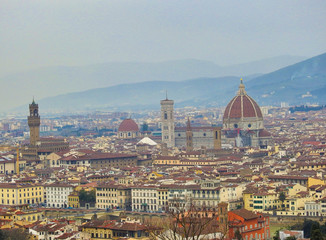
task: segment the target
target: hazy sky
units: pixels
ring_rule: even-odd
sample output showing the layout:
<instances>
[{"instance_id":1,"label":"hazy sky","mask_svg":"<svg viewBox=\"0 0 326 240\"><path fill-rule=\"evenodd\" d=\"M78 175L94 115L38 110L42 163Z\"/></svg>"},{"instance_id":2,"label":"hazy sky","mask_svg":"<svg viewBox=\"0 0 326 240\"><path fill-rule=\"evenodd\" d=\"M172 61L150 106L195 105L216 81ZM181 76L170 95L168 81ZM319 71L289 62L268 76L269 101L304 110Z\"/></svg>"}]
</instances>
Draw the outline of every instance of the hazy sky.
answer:
<instances>
[{"instance_id":1,"label":"hazy sky","mask_svg":"<svg viewBox=\"0 0 326 240\"><path fill-rule=\"evenodd\" d=\"M120 0L30 0L0 0L0 75L10 72L27 69L56 65L83 65L104 62L127 61L159 61L190 58L209 60L221 65L227 65L251 61L281 55L295 55L311 57L326 52L326 0L293 1L275 0L268 1L258 0L226 0L222 1L214 0L132 0L128 1Z\"/></svg>"}]
</instances>

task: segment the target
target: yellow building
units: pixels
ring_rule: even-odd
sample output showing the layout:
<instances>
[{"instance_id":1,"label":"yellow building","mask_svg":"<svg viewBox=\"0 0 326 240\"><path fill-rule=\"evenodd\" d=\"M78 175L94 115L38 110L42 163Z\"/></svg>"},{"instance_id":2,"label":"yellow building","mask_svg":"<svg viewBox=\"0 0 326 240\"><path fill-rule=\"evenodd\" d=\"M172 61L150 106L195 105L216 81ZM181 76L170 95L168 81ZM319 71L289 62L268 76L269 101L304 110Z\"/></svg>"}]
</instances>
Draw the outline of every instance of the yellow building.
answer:
<instances>
[{"instance_id":1,"label":"yellow building","mask_svg":"<svg viewBox=\"0 0 326 240\"><path fill-rule=\"evenodd\" d=\"M154 171L148 175L148 180L156 179L159 178L163 177L163 175L158 173Z\"/></svg>"},{"instance_id":2,"label":"yellow building","mask_svg":"<svg viewBox=\"0 0 326 240\"><path fill-rule=\"evenodd\" d=\"M160 189L159 187L157 191L158 193L158 199L159 209L162 211L167 211L168 209L168 199L169 193L168 188L160 187Z\"/></svg>"},{"instance_id":3,"label":"yellow building","mask_svg":"<svg viewBox=\"0 0 326 240\"><path fill-rule=\"evenodd\" d=\"M91 236L91 240L94 239L98 240L107 239L112 239L113 235L112 230L108 227L114 224L113 222L109 220L104 221L94 220L93 220L81 226L82 230L82 231L87 233Z\"/></svg>"},{"instance_id":4,"label":"yellow building","mask_svg":"<svg viewBox=\"0 0 326 240\"><path fill-rule=\"evenodd\" d=\"M12 174L16 173L16 162L15 158L11 158L5 157L0 156L0 174Z\"/></svg>"},{"instance_id":5,"label":"yellow building","mask_svg":"<svg viewBox=\"0 0 326 240\"><path fill-rule=\"evenodd\" d=\"M0 219L13 220L14 222L19 221L29 222L25 224L37 221L42 219L42 215L45 213L42 211L35 210L27 211L15 210L13 211L9 211L0 213Z\"/></svg>"},{"instance_id":6,"label":"yellow building","mask_svg":"<svg viewBox=\"0 0 326 240\"><path fill-rule=\"evenodd\" d=\"M297 194L297 193L305 191L307 191L307 187L301 185L297 183L298 184L295 184L292 186L288 188L288 195L291 196L296 196Z\"/></svg>"},{"instance_id":7,"label":"yellow building","mask_svg":"<svg viewBox=\"0 0 326 240\"><path fill-rule=\"evenodd\" d=\"M309 196L307 197L300 197L292 198L288 199L288 201L286 205L287 207L287 211L293 215L303 215L304 213L305 207L305 203L307 202L311 202L312 200L313 199Z\"/></svg>"},{"instance_id":8,"label":"yellow building","mask_svg":"<svg viewBox=\"0 0 326 240\"><path fill-rule=\"evenodd\" d=\"M250 211L257 211L261 212L274 209L279 209L281 204L278 198L278 194L276 193L251 193L245 192L243 194L244 208Z\"/></svg>"},{"instance_id":9,"label":"yellow building","mask_svg":"<svg viewBox=\"0 0 326 240\"><path fill-rule=\"evenodd\" d=\"M148 237L147 228L144 224L140 224L135 222L120 222L109 220L100 220L94 219L81 226L82 231L91 234L91 240L114 239L121 239L125 238L134 239L149 239Z\"/></svg>"},{"instance_id":10,"label":"yellow building","mask_svg":"<svg viewBox=\"0 0 326 240\"><path fill-rule=\"evenodd\" d=\"M83 189L83 190L87 191L86 192L95 190L95 189L97 186L98 185L97 182L91 182L86 184L85 184L77 186L76 188L75 186L75 191L79 192L79 191Z\"/></svg>"},{"instance_id":11,"label":"yellow building","mask_svg":"<svg viewBox=\"0 0 326 240\"><path fill-rule=\"evenodd\" d=\"M25 183L17 184L19 183L0 183L0 204L3 205L17 206L18 205L24 205L43 203L44 201L44 187L40 185Z\"/></svg>"},{"instance_id":12,"label":"yellow building","mask_svg":"<svg viewBox=\"0 0 326 240\"><path fill-rule=\"evenodd\" d=\"M79 196L78 192L74 192L76 191L72 192L68 197L68 206L72 208L80 208L80 205Z\"/></svg>"},{"instance_id":13,"label":"yellow building","mask_svg":"<svg viewBox=\"0 0 326 240\"><path fill-rule=\"evenodd\" d=\"M315 170L315 171L322 168L326 168L326 163L324 160L323 162L315 163L308 163L301 165L300 164L299 170Z\"/></svg>"},{"instance_id":14,"label":"yellow building","mask_svg":"<svg viewBox=\"0 0 326 240\"><path fill-rule=\"evenodd\" d=\"M313 178L309 177L308 180L307 187L309 188L314 185L320 185L324 186L325 185L325 181L317 178Z\"/></svg>"},{"instance_id":15,"label":"yellow building","mask_svg":"<svg viewBox=\"0 0 326 240\"><path fill-rule=\"evenodd\" d=\"M178 157L172 156L158 156L157 159L156 158L153 162L153 165L159 165L157 166L166 165L180 165L181 163L180 164L180 159Z\"/></svg>"},{"instance_id":16,"label":"yellow building","mask_svg":"<svg viewBox=\"0 0 326 240\"><path fill-rule=\"evenodd\" d=\"M131 188L121 185L116 185L108 183L106 184L103 183L96 187L96 207L102 209L111 209L118 208L122 209L131 210Z\"/></svg>"}]
</instances>

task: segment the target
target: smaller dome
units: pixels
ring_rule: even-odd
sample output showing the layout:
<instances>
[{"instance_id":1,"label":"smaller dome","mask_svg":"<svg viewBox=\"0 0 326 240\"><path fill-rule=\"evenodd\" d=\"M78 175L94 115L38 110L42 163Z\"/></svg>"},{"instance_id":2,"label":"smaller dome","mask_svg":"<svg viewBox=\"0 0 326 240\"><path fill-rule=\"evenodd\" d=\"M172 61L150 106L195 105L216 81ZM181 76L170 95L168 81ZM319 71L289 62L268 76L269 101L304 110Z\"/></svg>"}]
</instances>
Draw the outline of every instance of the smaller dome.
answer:
<instances>
[{"instance_id":1,"label":"smaller dome","mask_svg":"<svg viewBox=\"0 0 326 240\"><path fill-rule=\"evenodd\" d=\"M259 137L271 137L271 135L267 130L263 129L259 131Z\"/></svg>"},{"instance_id":2,"label":"smaller dome","mask_svg":"<svg viewBox=\"0 0 326 240\"><path fill-rule=\"evenodd\" d=\"M121 123L118 129L118 132L135 132L139 131L139 128L135 121L131 119L124 119Z\"/></svg>"}]
</instances>

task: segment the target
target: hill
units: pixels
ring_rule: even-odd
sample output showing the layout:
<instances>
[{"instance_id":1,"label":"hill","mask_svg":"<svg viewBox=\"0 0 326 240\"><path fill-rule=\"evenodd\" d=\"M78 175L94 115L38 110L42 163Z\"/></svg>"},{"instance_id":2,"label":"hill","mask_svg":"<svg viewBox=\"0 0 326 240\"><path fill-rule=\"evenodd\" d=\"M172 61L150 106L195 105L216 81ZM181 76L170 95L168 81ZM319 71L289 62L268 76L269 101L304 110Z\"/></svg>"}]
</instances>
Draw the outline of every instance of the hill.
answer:
<instances>
[{"instance_id":1,"label":"hill","mask_svg":"<svg viewBox=\"0 0 326 240\"><path fill-rule=\"evenodd\" d=\"M287 55L258 61L230 66L221 67L212 62L191 59L150 63L131 62L117 63L114 62L83 66L67 66L45 67L40 69L22 72L0 77L1 86L0 91L2 98L6 100L6 104L0 105L0 112L30 102L34 95L37 100L47 97L52 97L57 95L83 91L98 88L104 88L120 84L132 83L150 81L182 81L188 79L204 78L206 77L210 78L226 76L233 76L260 75L300 61L304 57L288 56Z\"/></svg>"},{"instance_id":2,"label":"hill","mask_svg":"<svg viewBox=\"0 0 326 240\"><path fill-rule=\"evenodd\" d=\"M200 78L183 81L153 81L129 84L122 84L105 88L99 88L86 91L66 94L46 99L39 101L43 109L59 111L105 110L124 110L159 109L159 101L165 97L165 91L167 90L170 98L175 100L176 107L193 106L225 106L234 95L237 90L239 82L239 77L221 77L219 78ZM252 78L244 78L247 91L260 105L278 105L282 102L288 102L291 104L301 104L309 102L314 102L325 103L326 75L326 53L318 56L264 75Z\"/></svg>"},{"instance_id":3,"label":"hill","mask_svg":"<svg viewBox=\"0 0 326 240\"><path fill-rule=\"evenodd\" d=\"M264 105L275 104L282 102L287 102L293 105L297 104L312 103L326 103L326 97L325 90L326 88L326 53L323 54L270 73L258 77L249 82L246 86L248 91L259 103Z\"/></svg>"}]
</instances>

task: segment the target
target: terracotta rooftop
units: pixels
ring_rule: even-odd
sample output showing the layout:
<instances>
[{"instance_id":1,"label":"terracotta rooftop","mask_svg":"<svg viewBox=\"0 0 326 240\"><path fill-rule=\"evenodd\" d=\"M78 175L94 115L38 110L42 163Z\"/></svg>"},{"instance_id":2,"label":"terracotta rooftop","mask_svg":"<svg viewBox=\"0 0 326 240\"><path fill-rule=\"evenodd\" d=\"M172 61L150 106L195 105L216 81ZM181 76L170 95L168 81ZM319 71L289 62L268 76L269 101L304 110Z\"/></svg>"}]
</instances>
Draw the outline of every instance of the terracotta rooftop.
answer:
<instances>
[{"instance_id":1,"label":"terracotta rooftop","mask_svg":"<svg viewBox=\"0 0 326 240\"><path fill-rule=\"evenodd\" d=\"M231 211L233 213L245 219L245 220L249 220L254 219L259 217L259 216L248 210L244 209L239 209Z\"/></svg>"},{"instance_id":2,"label":"terracotta rooftop","mask_svg":"<svg viewBox=\"0 0 326 240\"><path fill-rule=\"evenodd\" d=\"M133 131L137 131L135 132L139 131L139 128L135 121L129 118L130 119L127 119L123 120L119 127L118 132L119 132L123 131L121 132L127 131L125 132Z\"/></svg>"},{"instance_id":3,"label":"terracotta rooftop","mask_svg":"<svg viewBox=\"0 0 326 240\"><path fill-rule=\"evenodd\" d=\"M243 118L252 117L261 118L263 117L260 109L258 105L251 97L246 94L244 95L240 95L236 96L230 101L225 110L224 114L223 119L236 118L240 118L245 117Z\"/></svg>"}]
</instances>

